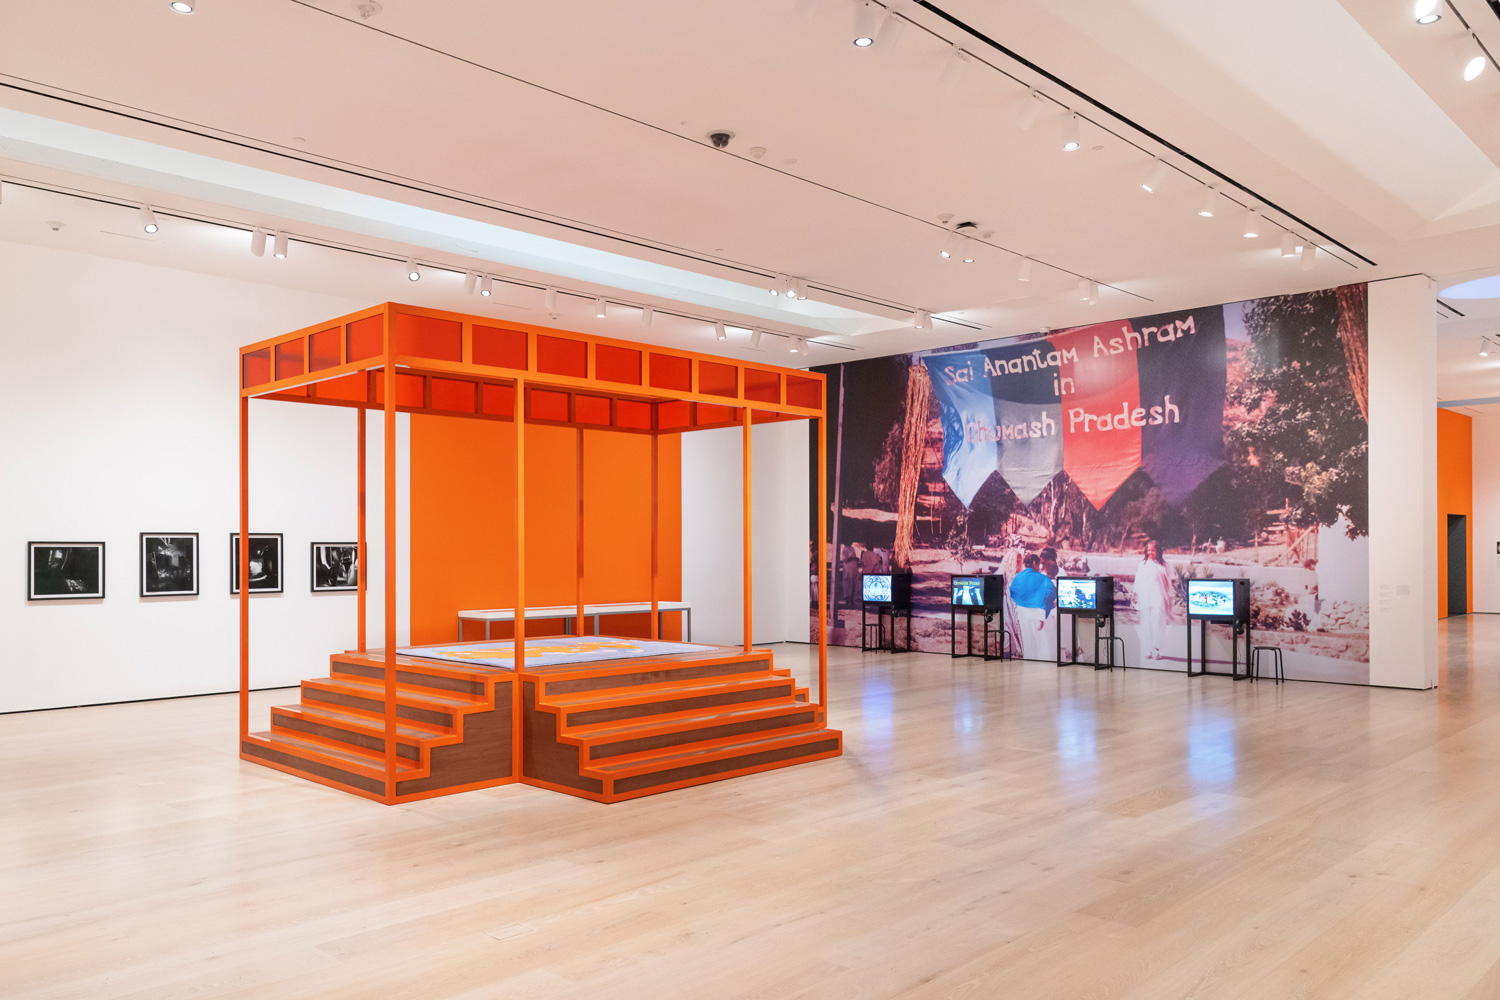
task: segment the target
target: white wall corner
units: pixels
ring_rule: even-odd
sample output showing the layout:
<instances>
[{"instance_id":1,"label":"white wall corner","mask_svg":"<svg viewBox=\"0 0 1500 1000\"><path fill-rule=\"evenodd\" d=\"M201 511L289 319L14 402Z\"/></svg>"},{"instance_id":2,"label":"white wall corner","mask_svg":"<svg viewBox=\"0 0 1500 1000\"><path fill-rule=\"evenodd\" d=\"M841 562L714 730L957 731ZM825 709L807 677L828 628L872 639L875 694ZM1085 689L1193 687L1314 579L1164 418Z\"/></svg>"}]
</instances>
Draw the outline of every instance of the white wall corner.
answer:
<instances>
[{"instance_id":1,"label":"white wall corner","mask_svg":"<svg viewBox=\"0 0 1500 1000\"><path fill-rule=\"evenodd\" d=\"M1424 689L1436 686L1438 677L1436 439L1436 288L1430 277L1420 275L1372 283L1369 287L1369 427L1370 567L1370 681L1371 685Z\"/></svg>"}]
</instances>

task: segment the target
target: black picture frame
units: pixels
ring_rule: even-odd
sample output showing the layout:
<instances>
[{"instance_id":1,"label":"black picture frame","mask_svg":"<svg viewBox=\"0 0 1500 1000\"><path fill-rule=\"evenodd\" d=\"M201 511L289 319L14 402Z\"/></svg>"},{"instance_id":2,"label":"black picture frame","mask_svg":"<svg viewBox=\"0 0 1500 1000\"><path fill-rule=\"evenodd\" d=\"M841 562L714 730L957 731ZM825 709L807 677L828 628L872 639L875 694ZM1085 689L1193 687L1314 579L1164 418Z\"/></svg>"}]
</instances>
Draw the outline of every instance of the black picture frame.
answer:
<instances>
[{"instance_id":1,"label":"black picture frame","mask_svg":"<svg viewBox=\"0 0 1500 1000\"><path fill-rule=\"evenodd\" d=\"M195 532L141 532L139 538L139 580L141 597L198 596L200 592L200 554L199 535Z\"/></svg>"},{"instance_id":2,"label":"black picture frame","mask_svg":"<svg viewBox=\"0 0 1500 1000\"><path fill-rule=\"evenodd\" d=\"M248 540L251 552L251 569L254 574L259 561L261 575L259 579L252 577L249 588L249 593L282 593L284 589L284 568L283 533L251 533ZM239 532L230 535L230 592L233 597L239 595Z\"/></svg>"},{"instance_id":3,"label":"black picture frame","mask_svg":"<svg viewBox=\"0 0 1500 1000\"><path fill-rule=\"evenodd\" d=\"M27 558L27 601L104 599L106 586L105 542L47 541L29 541Z\"/></svg>"},{"instance_id":4,"label":"black picture frame","mask_svg":"<svg viewBox=\"0 0 1500 1000\"><path fill-rule=\"evenodd\" d=\"M310 546L310 586L313 593L338 592L353 592L358 590L359 576L358 544L353 542L313 542Z\"/></svg>"}]
</instances>

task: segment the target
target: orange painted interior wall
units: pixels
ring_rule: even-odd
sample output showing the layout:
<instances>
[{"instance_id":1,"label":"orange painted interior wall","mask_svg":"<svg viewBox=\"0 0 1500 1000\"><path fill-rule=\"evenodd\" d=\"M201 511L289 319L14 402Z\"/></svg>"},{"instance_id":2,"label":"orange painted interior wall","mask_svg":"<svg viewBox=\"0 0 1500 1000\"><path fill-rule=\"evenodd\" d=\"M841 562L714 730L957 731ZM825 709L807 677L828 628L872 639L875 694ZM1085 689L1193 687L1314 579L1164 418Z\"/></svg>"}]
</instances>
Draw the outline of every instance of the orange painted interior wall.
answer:
<instances>
[{"instance_id":1,"label":"orange painted interior wall","mask_svg":"<svg viewBox=\"0 0 1500 1000\"><path fill-rule=\"evenodd\" d=\"M1472 417L1439 407L1437 414L1437 496L1438 518L1438 609L1440 618L1448 617L1447 558L1447 515L1466 515L1467 531L1467 583L1468 611L1472 612L1474 591L1473 574L1475 555L1473 551Z\"/></svg>"},{"instance_id":2,"label":"orange painted interior wall","mask_svg":"<svg viewBox=\"0 0 1500 1000\"><path fill-rule=\"evenodd\" d=\"M411 417L411 627L413 644L458 640L457 612L464 609L509 608L514 605L515 444L513 424L501 422L417 414ZM585 565L584 598L588 604L650 600L650 438L645 435L585 430ZM576 592L576 429L528 424L526 434L527 606L573 605ZM681 599L680 436L659 437L659 600ZM600 625L606 634L649 636L649 615L604 618ZM563 621L528 622L527 635L562 634ZM679 638L678 614L666 614L663 638ZM510 625L496 626L492 636L511 636ZM466 639L484 638L472 630Z\"/></svg>"}]
</instances>

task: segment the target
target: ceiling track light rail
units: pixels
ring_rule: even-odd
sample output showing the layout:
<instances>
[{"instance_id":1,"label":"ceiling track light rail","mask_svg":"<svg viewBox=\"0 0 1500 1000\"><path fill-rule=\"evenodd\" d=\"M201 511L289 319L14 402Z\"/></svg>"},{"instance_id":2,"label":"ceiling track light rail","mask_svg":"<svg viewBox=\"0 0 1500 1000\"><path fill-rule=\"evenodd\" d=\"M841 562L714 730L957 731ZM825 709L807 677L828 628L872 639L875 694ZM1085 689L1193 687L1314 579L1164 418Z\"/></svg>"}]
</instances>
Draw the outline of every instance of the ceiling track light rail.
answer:
<instances>
[{"instance_id":1,"label":"ceiling track light rail","mask_svg":"<svg viewBox=\"0 0 1500 1000\"><path fill-rule=\"evenodd\" d=\"M930 0L911 0L915 4L1023 67L1089 104L1164 149L1168 150L1209 174L1219 182L1243 192L1252 203L1273 211L1367 265L1377 266L1375 261L1319 229L1260 193L1229 176L1193 154L1043 68ZM1077 112L1039 92L1033 86L976 54L967 46L964 50L972 61L979 62L1027 87L1030 93L1051 101L1060 110L1073 114ZM1082 122L1101 129L1144 152L1150 152L1129 138L1086 116L1078 115ZM953 44L937 32L918 25L935 37Z\"/></svg>"}]
</instances>

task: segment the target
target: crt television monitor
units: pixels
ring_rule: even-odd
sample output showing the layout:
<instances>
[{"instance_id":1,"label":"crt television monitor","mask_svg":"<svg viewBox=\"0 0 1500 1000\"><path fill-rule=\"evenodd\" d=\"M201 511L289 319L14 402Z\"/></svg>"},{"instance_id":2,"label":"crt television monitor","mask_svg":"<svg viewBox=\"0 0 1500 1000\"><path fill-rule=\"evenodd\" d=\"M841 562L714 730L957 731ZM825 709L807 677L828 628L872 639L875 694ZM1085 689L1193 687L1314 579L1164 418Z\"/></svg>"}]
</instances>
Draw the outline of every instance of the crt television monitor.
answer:
<instances>
[{"instance_id":1,"label":"crt television monitor","mask_svg":"<svg viewBox=\"0 0 1500 1000\"><path fill-rule=\"evenodd\" d=\"M1113 581L1111 577L1061 577L1057 577L1057 607L1063 611L1111 615L1113 611Z\"/></svg>"},{"instance_id":2,"label":"crt television monitor","mask_svg":"<svg viewBox=\"0 0 1500 1000\"><path fill-rule=\"evenodd\" d=\"M893 578L891 574L864 574L862 578L862 599L864 603L885 604L892 604Z\"/></svg>"},{"instance_id":3,"label":"crt television monitor","mask_svg":"<svg viewBox=\"0 0 1500 1000\"><path fill-rule=\"evenodd\" d=\"M951 603L956 607L984 607L984 576L959 576L955 575L951 579Z\"/></svg>"},{"instance_id":4,"label":"crt television monitor","mask_svg":"<svg viewBox=\"0 0 1500 1000\"><path fill-rule=\"evenodd\" d=\"M1058 577L1057 582L1057 603L1059 608L1068 611L1092 611L1097 609L1098 580L1093 578L1076 578Z\"/></svg>"},{"instance_id":5,"label":"crt television monitor","mask_svg":"<svg viewBox=\"0 0 1500 1000\"><path fill-rule=\"evenodd\" d=\"M1188 605L1188 616L1192 619L1227 622L1241 622L1247 620L1249 612L1248 601L1249 581L1240 579L1192 579L1187 581Z\"/></svg>"}]
</instances>

